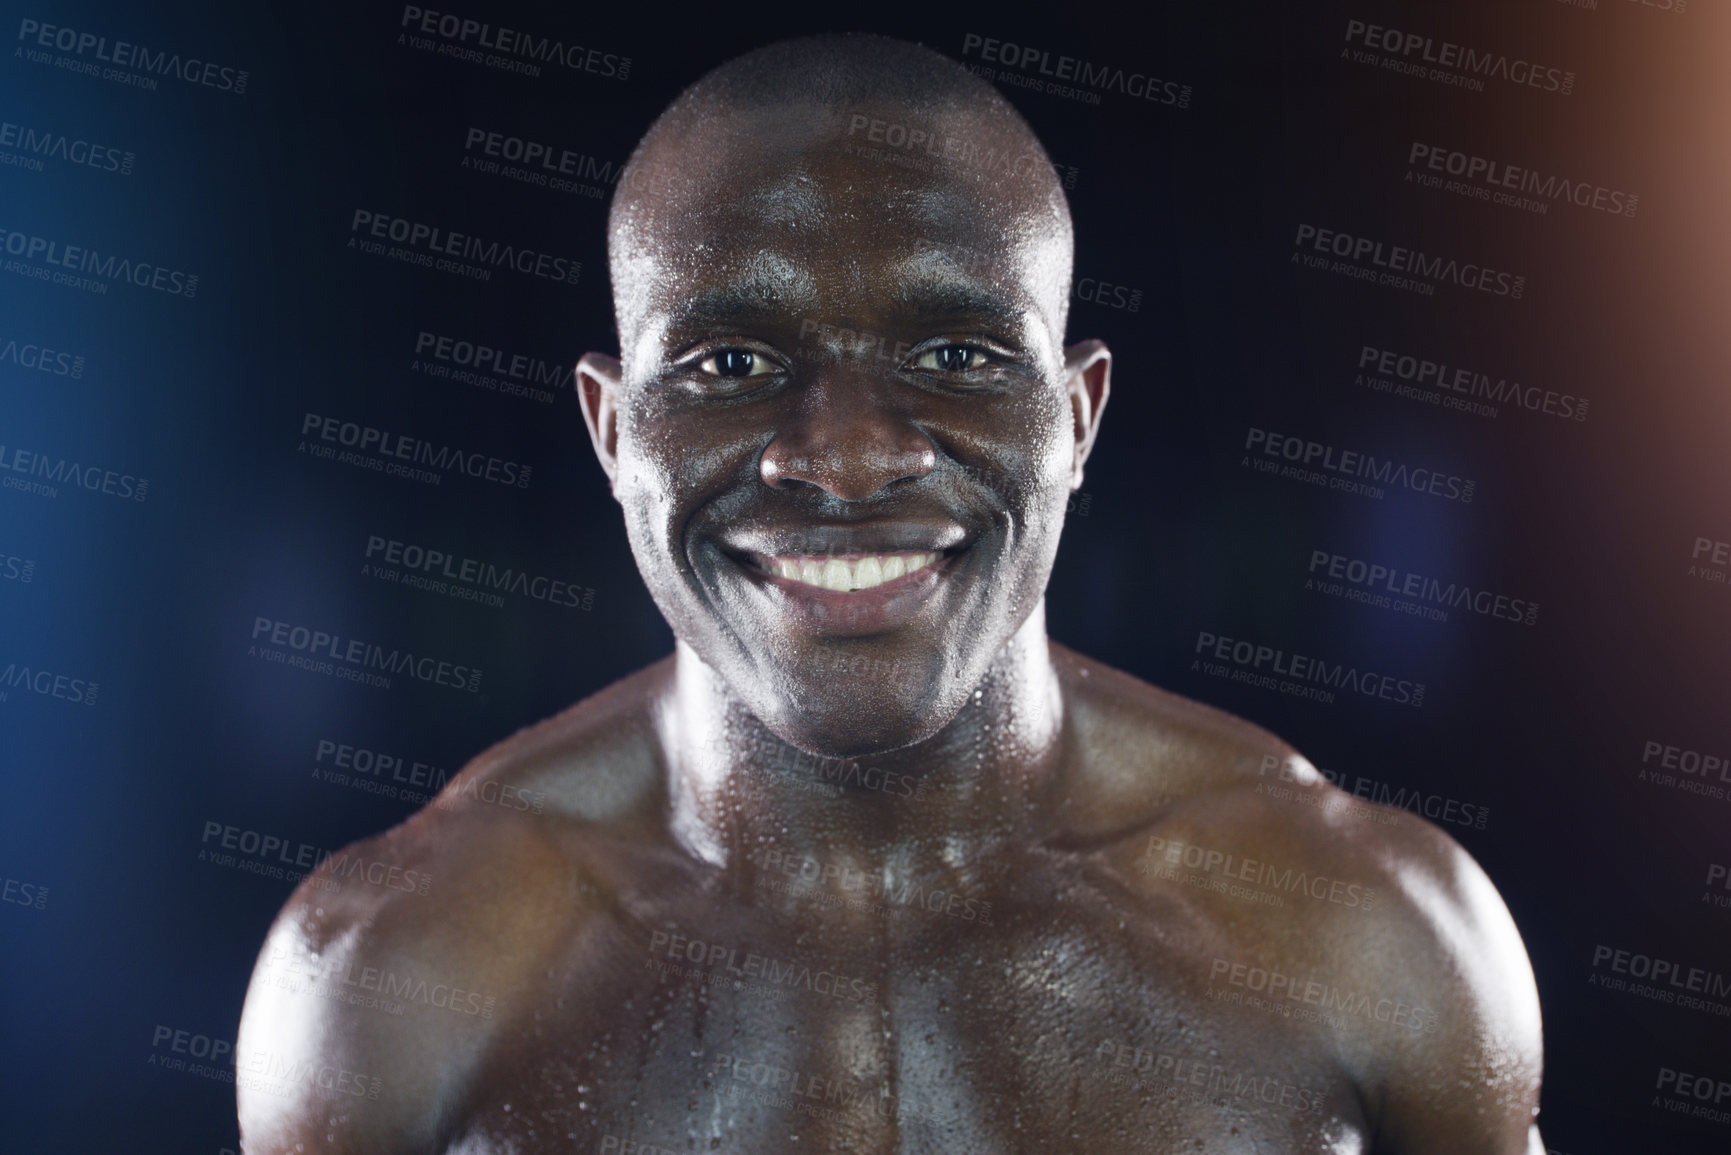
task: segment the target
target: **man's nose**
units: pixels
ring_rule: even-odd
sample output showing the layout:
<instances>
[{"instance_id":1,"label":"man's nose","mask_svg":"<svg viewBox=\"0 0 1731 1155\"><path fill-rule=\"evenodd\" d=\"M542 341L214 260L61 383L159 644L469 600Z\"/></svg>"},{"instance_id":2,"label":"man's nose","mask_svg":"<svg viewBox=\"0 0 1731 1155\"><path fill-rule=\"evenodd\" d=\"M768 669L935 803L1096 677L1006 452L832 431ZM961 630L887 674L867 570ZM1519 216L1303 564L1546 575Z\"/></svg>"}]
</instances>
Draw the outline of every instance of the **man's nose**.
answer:
<instances>
[{"instance_id":1,"label":"man's nose","mask_svg":"<svg viewBox=\"0 0 1731 1155\"><path fill-rule=\"evenodd\" d=\"M936 468L936 446L907 412L894 405L888 390L862 373L832 372L808 385L760 458L760 474L767 485L779 489L809 483L844 501L863 501L899 480L925 477Z\"/></svg>"}]
</instances>

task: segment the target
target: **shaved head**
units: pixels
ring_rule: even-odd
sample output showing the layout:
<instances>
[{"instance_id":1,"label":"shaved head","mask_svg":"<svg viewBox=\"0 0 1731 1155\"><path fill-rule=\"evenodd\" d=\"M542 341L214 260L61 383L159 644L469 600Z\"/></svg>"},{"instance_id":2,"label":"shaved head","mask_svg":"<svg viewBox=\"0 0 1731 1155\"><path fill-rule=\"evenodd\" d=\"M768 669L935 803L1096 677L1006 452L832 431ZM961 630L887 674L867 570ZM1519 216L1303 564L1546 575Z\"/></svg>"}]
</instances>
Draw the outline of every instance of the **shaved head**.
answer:
<instances>
[{"instance_id":1,"label":"shaved head","mask_svg":"<svg viewBox=\"0 0 1731 1155\"><path fill-rule=\"evenodd\" d=\"M634 266L664 226L720 199L793 226L815 224L836 207L826 182L818 181L819 169L889 198L896 216L914 228L987 209L1003 230L1019 237L1041 234L1055 294L1048 316L1055 343L1062 340L1069 296L1073 233L1068 204L1051 160L1023 118L996 89L955 61L922 45L869 34L834 34L786 40L762 47L718 66L685 89L646 131L618 183L609 216L609 255L622 348L628 360L644 286L635 283ZM969 262L967 253L931 254L934 266Z\"/></svg>"}]
</instances>

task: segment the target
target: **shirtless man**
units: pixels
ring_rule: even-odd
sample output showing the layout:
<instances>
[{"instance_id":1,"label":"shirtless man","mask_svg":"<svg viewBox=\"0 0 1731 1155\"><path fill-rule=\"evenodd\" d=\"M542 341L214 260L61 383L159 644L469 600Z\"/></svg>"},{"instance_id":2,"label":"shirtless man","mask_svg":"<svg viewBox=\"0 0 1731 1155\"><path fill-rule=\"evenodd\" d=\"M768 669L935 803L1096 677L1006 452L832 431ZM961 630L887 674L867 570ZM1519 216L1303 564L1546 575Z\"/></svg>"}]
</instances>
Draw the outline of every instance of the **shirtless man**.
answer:
<instances>
[{"instance_id":1,"label":"shirtless man","mask_svg":"<svg viewBox=\"0 0 1731 1155\"><path fill-rule=\"evenodd\" d=\"M1532 974L1512 920L1486 876L1451 839L1415 817L1348 799L1280 740L1241 720L1162 691L1047 640L1043 597L1063 521L1108 400L1110 354L1098 340L1063 346L1073 241L1065 196L1030 129L990 87L935 52L877 37L784 41L727 64L695 84L650 128L612 205L608 239L621 357L586 355L578 370L583 413L644 579L679 640L674 654L480 755L429 809L324 865L289 901L263 947L240 1027L236 1083L246 1152L533 1152L1312 1153L1536 1155L1541 1024Z\"/></svg>"}]
</instances>

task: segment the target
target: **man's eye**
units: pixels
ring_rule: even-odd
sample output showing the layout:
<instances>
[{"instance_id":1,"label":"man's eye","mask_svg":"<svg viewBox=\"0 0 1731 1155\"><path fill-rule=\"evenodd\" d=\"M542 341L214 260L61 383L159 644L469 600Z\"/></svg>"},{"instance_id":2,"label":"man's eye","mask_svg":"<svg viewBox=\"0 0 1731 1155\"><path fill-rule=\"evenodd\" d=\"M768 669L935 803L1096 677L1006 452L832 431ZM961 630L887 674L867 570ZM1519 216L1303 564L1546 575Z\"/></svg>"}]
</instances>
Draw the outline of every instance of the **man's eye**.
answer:
<instances>
[{"instance_id":1,"label":"man's eye","mask_svg":"<svg viewBox=\"0 0 1731 1155\"><path fill-rule=\"evenodd\" d=\"M914 368L950 372L962 372L982 367L986 360L984 353L980 350L970 346L952 344L940 346L920 354L914 362Z\"/></svg>"},{"instance_id":2,"label":"man's eye","mask_svg":"<svg viewBox=\"0 0 1731 1155\"><path fill-rule=\"evenodd\" d=\"M767 374L776 371L773 363L763 356L746 350L728 349L710 355L698 363L698 367L702 372L726 378L743 378Z\"/></svg>"}]
</instances>

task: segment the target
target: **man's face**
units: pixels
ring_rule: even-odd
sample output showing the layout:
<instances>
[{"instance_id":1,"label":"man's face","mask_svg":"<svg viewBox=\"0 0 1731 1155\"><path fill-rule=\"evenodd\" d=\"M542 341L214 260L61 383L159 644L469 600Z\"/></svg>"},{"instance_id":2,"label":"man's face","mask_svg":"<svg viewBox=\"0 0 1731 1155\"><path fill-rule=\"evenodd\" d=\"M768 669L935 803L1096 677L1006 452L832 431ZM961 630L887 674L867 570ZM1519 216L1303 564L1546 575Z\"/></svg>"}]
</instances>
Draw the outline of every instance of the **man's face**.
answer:
<instances>
[{"instance_id":1,"label":"man's face","mask_svg":"<svg viewBox=\"0 0 1731 1155\"><path fill-rule=\"evenodd\" d=\"M879 104L837 111L806 107L724 114L660 135L640 163L661 177L615 224L613 271L623 367L588 357L585 412L625 513L629 540L647 585L676 633L781 738L812 753L851 757L901 747L937 733L966 703L1000 649L1043 597L1063 519L1105 395L1104 351L1094 344L1067 359L1061 343L1070 266L1069 227L1023 137L978 114L922 115ZM605 391L614 404L612 437L596 400ZM895 148L917 130L932 144Z\"/></svg>"}]
</instances>

